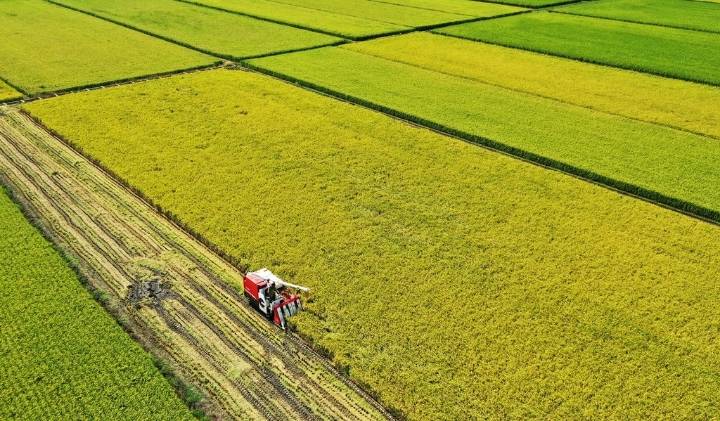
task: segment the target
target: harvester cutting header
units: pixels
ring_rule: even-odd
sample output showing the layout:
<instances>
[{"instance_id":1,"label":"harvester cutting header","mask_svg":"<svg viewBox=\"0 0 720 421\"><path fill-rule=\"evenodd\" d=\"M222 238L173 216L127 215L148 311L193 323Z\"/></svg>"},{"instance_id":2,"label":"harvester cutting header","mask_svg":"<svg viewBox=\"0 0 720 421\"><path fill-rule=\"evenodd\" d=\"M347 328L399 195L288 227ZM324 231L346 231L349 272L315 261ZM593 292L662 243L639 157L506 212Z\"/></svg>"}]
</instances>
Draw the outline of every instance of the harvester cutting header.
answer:
<instances>
[{"instance_id":1,"label":"harvester cutting header","mask_svg":"<svg viewBox=\"0 0 720 421\"><path fill-rule=\"evenodd\" d=\"M266 317L277 325L284 329L287 327L287 319L302 310L302 305L299 296L289 291L292 289L307 292L309 288L289 283L283 280L266 268L247 273L244 278L244 293L251 305Z\"/></svg>"}]
</instances>

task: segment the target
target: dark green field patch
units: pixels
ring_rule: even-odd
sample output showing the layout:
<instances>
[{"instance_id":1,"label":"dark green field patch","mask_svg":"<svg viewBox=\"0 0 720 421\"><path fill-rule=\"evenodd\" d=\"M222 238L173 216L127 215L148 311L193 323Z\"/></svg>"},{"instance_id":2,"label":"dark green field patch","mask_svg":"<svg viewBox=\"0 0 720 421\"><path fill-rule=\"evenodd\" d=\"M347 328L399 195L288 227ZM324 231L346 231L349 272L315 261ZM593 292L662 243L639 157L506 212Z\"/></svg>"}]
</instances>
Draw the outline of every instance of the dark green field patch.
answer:
<instances>
[{"instance_id":1,"label":"dark green field patch","mask_svg":"<svg viewBox=\"0 0 720 421\"><path fill-rule=\"evenodd\" d=\"M547 12L536 12L509 17L449 27L437 30L437 32L487 42L633 70L716 85L720 85L720 35L692 31Z\"/></svg>"}]
</instances>

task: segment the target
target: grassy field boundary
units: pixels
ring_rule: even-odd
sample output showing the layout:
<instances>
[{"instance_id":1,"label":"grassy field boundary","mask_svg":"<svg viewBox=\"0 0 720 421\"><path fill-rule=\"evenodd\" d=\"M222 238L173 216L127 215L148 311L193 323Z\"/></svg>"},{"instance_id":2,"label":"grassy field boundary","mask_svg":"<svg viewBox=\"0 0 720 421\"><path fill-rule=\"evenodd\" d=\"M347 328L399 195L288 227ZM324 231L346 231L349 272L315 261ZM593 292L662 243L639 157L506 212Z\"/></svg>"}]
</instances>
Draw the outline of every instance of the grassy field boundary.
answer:
<instances>
[{"instance_id":1,"label":"grassy field boundary","mask_svg":"<svg viewBox=\"0 0 720 421\"><path fill-rule=\"evenodd\" d=\"M529 51L553 57L558 57L598 65L641 73L649 74L662 77L696 83L714 87L720 87L720 83L714 83L696 78L684 77L673 75L667 72L647 70L640 70L631 66L625 66L618 64L611 64L599 60L577 57L570 54L557 53L546 49L538 48L524 48L513 45L510 43L484 40L482 41L468 36L432 31L432 33L474 42L479 42L525 51ZM669 28L675 30L685 30L687 29ZM564 13L566 16L571 14ZM571 15L575 17L580 15ZM652 27L657 25L648 25Z\"/></svg>"},{"instance_id":2,"label":"grassy field boundary","mask_svg":"<svg viewBox=\"0 0 720 421\"><path fill-rule=\"evenodd\" d=\"M334 32L317 29L302 25L286 22L280 20L263 17L234 10L205 4L191 0L175 0L180 2L234 14L283 25L331 36L338 37L353 41L364 41L378 38L403 34L420 31L426 31L456 25L475 22L485 20L511 16L519 14L531 12L533 10L522 10L493 16L479 17L472 17L455 21L414 27L408 27L404 29L363 36L350 36ZM587 0L573 0L572 3ZM380 2L380 3L393 4L393 3ZM242 58L246 60L251 58Z\"/></svg>"},{"instance_id":3,"label":"grassy field boundary","mask_svg":"<svg viewBox=\"0 0 720 421\"><path fill-rule=\"evenodd\" d=\"M0 81L1 81L14 90L23 96L31 95L28 92L16 85L11 82L5 78L1 76L0 77ZM0 100L0 103L11 101L17 99L17 97L13 98L12 98L4 100Z\"/></svg>"},{"instance_id":4,"label":"grassy field boundary","mask_svg":"<svg viewBox=\"0 0 720 421\"><path fill-rule=\"evenodd\" d=\"M34 214L29 211L30 207L24 198L18 195L11 189L4 173L0 172L0 193L4 192L18 207L24 217L40 234L73 272L80 283L100 306L111 315L113 320L141 347L143 351L151 357L155 366L174 390L176 394L196 418L202 420L208 420L204 405L204 397L193 387L187 383L173 371L165 360L151 351L146 342L134 332L119 311L117 302L111 299L109 295L94 287L83 272L92 273L93 269L88 266L81 269L81 263L76 259L70 257L57 243L57 239L53 236L49 227Z\"/></svg>"},{"instance_id":5,"label":"grassy field boundary","mask_svg":"<svg viewBox=\"0 0 720 421\"><path fill-rule=\"evenodd\" d=\"M188 406L195 416L202 420L211 419L206 416L205 398L196 388L179 376L165 358L158 357L144 338L132 331L119 309L117 301L110 300L108 294L94 288L81 273L79 263L69 257L56 243L49 227L45 227L41 220L34 215L26 212L26 205L21 205L24 215L40 228L43 235L71 266L86 287L100 304L104 307L132 338L139 343L146 352L153 357L154 363L175 389L177 394ZM157 204L142 191L131 184L97 159L85 152L81 147L65 137L22 108L17 108L18 112L29 119L46 132L65 146L84 158L97 170L106 176L119 187L150 208L171 225L198 242L216 257L226 263L241 275L250 270L247 266L183 222L179 217ZM381 400L379 394L366 384L360 383L348 375L347 368L332 361L333 353L299 332L291 321L289 331L285 333L290 341L300 348L315 355L323 366L338 377L346 386L364 398L379 412L390 420L406 420L405 415L398 409ZM7 188L3 180L4 174L0 172L0 188ZM25 201L11 196L16 203ZM89 264L86 270L93 271ZM238 71L248 71L242 68Z\"/></svg>"},{"instance_id":6,"label":"grassy field boundary","mask_svg":"<svg viewBox=\"0 0 720 421\"><path fill-rule=\"evenodd\" d=\"M552 13L561 14L584 17L589 17L604 20L637 24L684 30L696 32L715 34L720 34L720 31L707 30L692 28L681 26L635 20L591 15L568 11L561 10L549 9L548 12Z\"/></svg>"},{"instance_id":7,"label":"grassy field boundary","mask_svg":"<svg viewBox=\"0 0 720 421\"><path fill-rule=\"evenodd\" d=\"M495 140L452 128L426 119L331 89L288 75L263 68L247 62L242 62L241 66L327 96L383 113L411 124L430 129L438 133L500 153L546 169L560 172L573 177L652 204L716 225L720 225L720 212L628 183L575 166L571 165L495 141Z\"/></svg>"},{"instance_id":8,"label":"grassy field boundary","mask_svg":"<svg viewBox=\"0 0 720 421\"><path fill-rule=\"evenodd\" d=\"M234 64L218 60L217 62L207 65L198 66L177 70L111 81L91 84L36 94L10 100L0 101L0 105L13 106L35 101L83 91L89 91L108 88L142 82L150 80L166 78L178 75L210 70L228 66Z\"/></svg>"},{"instance_id":9,"label":"grassy field boundary","mask_svg":"<svg viewBox=\"0 0 720 421\"><path fill-rule=\"evenodd\" d=\"M305 51L317 48L340 45L346 42L342 40L308 47L281 50L263 54L259 54L244 56L236 56L217 52L194 46L188 43L169 37L142 29L138 27L91 12L51 0L45 0L52 4L108 22L112 23L143 34L199 52L208 55L228 60L238 61L248 59L260 58L280 54ZM194 3L187 3L194 5Z\"/></svg>"}]
</instances>

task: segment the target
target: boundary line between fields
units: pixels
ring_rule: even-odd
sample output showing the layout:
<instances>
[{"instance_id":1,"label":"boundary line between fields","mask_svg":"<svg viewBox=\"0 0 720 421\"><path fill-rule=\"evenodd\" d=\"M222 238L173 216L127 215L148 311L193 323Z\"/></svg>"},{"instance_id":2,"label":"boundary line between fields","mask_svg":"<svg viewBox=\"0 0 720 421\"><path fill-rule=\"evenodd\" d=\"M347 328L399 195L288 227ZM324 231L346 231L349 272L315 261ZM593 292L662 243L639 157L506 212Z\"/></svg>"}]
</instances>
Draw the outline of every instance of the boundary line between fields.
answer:
<instances>
[{"instance_id":1,"label":"boundary line between fields","mask_svg":"<svg viewBox=\"0 0 720 421\"><path fill-rule=\"evenodd\" d=\"M472 134L459 130L385 106L350 95L345 94L328 88L287 75L260 67L243 61L240 65L244 68L334 99L375 111L420 128L428 129L442 135L450 137L523 162L549 170L555 171L615 192L627 196L658 206L713 225L720 226L720 212L629 183L618 180L572 165L499 142L489 138Z\"/></svg>"},{"instance_id":2,"label":"boundary line between fields","mask_svg":"<svg viewBox=\"0 0 720 421\"><path fill-rule=\"evenodd\" d=\"M558 53L537 48L522 47L496 41L483 40L461 35L432 31L431 33L464 40L475 42L485 43L518 50L534 52L552 57L560 57L581 62L630 71L658 76L661 77L695 83L716 88L720 87L720 81L716 82L712 82L688 77L673 75L665 72L650 70L642 70L628 65L616 64L612 64L582 57L575 57L568 54Z\"/></svg>"},{"instance_id":3,"label":"boundary line between fields","mask_svg":"<svg viewBox=\"0 0 720 421\"><path fill-rule=\"evenodd\" d=\"M720 34L720 30L708 30L684 27L658 23L646 22L635 20L590 15L567 11L560 9L556 10L550 9L546 11L551 13L575 16L598 19L617 22L651 26L670 29L689 31L710 34Z\"/></svg>"},{"instance_id":4,"label":"boundary line between fields","mask_svg":"<svg viewBox=\"0 0 720 421\"><path fill-rule=\"evenodd\" d=\"M1 81L11 88L17 92L15 93L19 93L21 97L25 96L30 95L29 92L28 92L11 82L5 78L1 76L0 77L0 81ZM19 99L17 98L19 97L12 97L7 100L4 101ZM0 100L0 103L4 102Z\"/></svg>"},{"instance_id":5,"label":"boundary line between fields","mask_svg":"<svg viewBox=\"0 0 720 421\"><path fill-rule=\"evenodd\" d=\"M76 87L66 88L59 90L47 92L43 92L19 98L4 101L0 101L0 106L14 106L32 102L39 100L51 98L69 94L91 91L144 82L157 79L162 79L180 75L187 74L223 68L237 65L233 62L219 61L211 64L198 66L189 68L128 78L105 82L95 83Z\"/></svg>"},{"instance_id":6,"label":"boundary line between fields","mask_svg":"<svg viewBox=\"0 0 720 421\"><path fill-rule=\"evenodd\" d=\"M338 37L351 41L365 41L385 37L404 34L419 31L425 31L450 26L474 22L484 20L511 16L517 14L530 12L535 9L522 10L493 16L480 17L469 15L469 19L460 19L455 21L412 27L398 24L388 23L403 28L401 29L373 34L357 36L352 36L335 32L323 30L302 25L259 16L243 12L197 2L192 0L174 0L179 2L229 13L282 25L287 26L331 36ZM586 1L584 0L571 0L571 2Z\"/></svg>"}]
</instances>

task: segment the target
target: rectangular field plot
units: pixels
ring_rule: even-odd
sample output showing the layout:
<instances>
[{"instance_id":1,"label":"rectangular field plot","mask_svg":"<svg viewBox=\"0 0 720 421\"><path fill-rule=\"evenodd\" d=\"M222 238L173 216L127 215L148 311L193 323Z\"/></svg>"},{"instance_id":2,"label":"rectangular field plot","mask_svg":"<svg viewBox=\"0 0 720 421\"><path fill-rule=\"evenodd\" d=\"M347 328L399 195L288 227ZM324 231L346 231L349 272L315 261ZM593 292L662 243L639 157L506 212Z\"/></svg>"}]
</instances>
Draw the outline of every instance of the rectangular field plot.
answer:
<instances>
[{"instance_id":1,"label":"rectangular field plot","mask_svg":"<svg viewBox=\"0 0 720 421\"><path fill-rule=\"evenodd\" d=\"M378 392L383 401L413 419L462 419L468 412L483 418L529 417L540 414L560 418L599 417L620 412L648 418L719 417L720 342L714 341L720 310L716 304L720 297L720 228L555 172L550 171L250 72L215 70L34 102L27 109L217 245L253 268L269 265L283 277L311 287L312 300L297 320L298 330L332 352L337 362L348 366L350 375Z\"/></svg>"},{"instance_id":2,"label":"rectangular field plot","mask_svg":"<svg viewBox=\"0 0 720 421\"><path fill-rule=\"evenodd\" d=\"M476 81L500 86L627 117L660 124L714 137L720 139L720 106L710 108L707 104L720 104L720 88L607 67L505 47L425 33L416 33L345 45L342 48L455 76L465 77Z\"/></svg>"},{"instance_id":3,"label":"rectangular field plot","mask_svg":"<svg viewBox=\"0 0 720 421\"><path fill-rule=\"evenodd\" d=\"M58 0L59 3L97 15L210 53L228 58L242 58L331 44L340 41L340 38L303 30L256 19L171 0L155 0L151 2L140 0Z\"/></svg>"},{"instance_id":4,"label":"rectangular field plot","mask_svg":"<svg viewBox=\"0 0 720 421\"><path fill-rule=\"evenodd\" d=\"M23 216L18 208L0 187L0 286L3 292L0 297L0 418L5 419L188 419L193 419L187 408L152 362L151 358L136 344L82 286L74 273L56 251Z\"/></svg>"},{"instance_id":5,"label":"rectangular field plot","mask_svg":"<svg viewBox=\"0 0 720 421\"><path fill-rule=\"evenodd\" d=\"M37 93L64 89L206 65L213 63L216 59L101 20L48 3L20 0L7 0L0 3L0 76L27 93Z\"/></svg>"},{"instance_id":6,"label":"rectangular field plot","mask_svg":"<svg viewBox=\"0 0 720 421\"><path fill-rule=\"evenodd\" d=\"M720 142L716 139L589 109L452 75L392 61L341 48L328 48L250 61L254 65L339 94L355 98L380 108L506 151L579 174L613 186L718 218L720 214L720 172L716 169L720 158Z\"/></svg>"},{"instance_id":7,"label":"rectangular field plot","mask_svg":"<svg viewBox=\"0 0 720 421\"><path fill-rule=\"evenodd\" d=\"M593 2L585 2L561 7L554 9L560 12L622 20L641 23L655 24L681 28L720 33L720 4L715 4L697 1L677 0L602 0Z\"/></svg>"},{"instance_id":8,"label":"rectangular field plot","mask_svg":"<svg viewBox=\"0 0 720 421\"><path fill-rule=\"evenodd\" d=\"M464 21L476 17L487 17L512 13L521 9L508 6L492 4L481 4L465 0L457 0L452 3L453 13L442 11L440 7L432 9L405 6L370 0L285 0L281 1L261 0L192 0L192 2L270 20L319 31L348 38L357 39L375 35L406 31L412 28L428 26L444 23Z\"/></svg>"},{"instance_id":9,"label":"rectangular field plot","mask_svg":"<svg viewBox=\"0 0 720 421\"><path fill-rule=\"evenodd\" d=\"M546 12L536 12L516 16L449 27L437 30L439 32L465 38L534 51L659 75L716 85L720 85L720 39L720 35L679 29Z\"/></svg>"}]
</instances>

